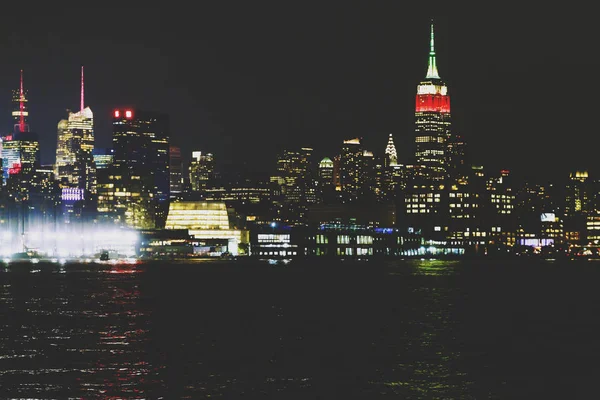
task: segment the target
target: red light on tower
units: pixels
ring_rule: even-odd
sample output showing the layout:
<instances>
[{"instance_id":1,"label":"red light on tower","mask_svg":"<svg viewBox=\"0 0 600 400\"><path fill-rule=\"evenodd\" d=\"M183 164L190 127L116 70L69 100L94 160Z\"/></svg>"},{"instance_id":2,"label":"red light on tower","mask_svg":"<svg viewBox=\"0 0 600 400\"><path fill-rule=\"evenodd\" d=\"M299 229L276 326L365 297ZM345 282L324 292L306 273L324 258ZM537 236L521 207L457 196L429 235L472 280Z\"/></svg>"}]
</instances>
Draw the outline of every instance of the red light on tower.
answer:
<instances>
[{"instance_id":1,"label":"red light on tower","mask_svg":"<svg viewBox=\"0 0 600 400\"><path fill-rule=\"evenodd\" d=\"M120 116L120 112L119 110L115 110L114 112L114 116L115 118L119 118Z\"/></svg>"},{"instance_id":2,"label":"red light on tower","mask_svg":"<svg viewBox=\"0 0 600 400\"><path fill-rule=\"evenodd\" d=\"M125 117L129 119L130 118L132 118L132 111L130 110L126 110L125 113Z\"/></svg>"}]
</instances>

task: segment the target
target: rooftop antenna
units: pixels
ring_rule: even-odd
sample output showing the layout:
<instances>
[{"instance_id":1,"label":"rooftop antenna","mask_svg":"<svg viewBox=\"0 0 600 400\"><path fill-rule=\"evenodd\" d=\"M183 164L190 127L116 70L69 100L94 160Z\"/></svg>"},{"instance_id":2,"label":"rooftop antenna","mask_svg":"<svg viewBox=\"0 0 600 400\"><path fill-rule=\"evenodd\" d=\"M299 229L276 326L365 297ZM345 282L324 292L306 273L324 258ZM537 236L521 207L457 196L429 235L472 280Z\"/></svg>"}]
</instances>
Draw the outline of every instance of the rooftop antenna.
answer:
<instances>
[{"instance_id":1,"label":"rooftop antenna","mask_svg":"<svg viewBox=\"0 0 600 400\"><path fill-rule=\"evenodd\" d=\"M440 79L440 77L437 69L436 60L436 56L434 42L434 26L433 19L431 19L430 28L430 50L429 55L428 68L427 72L426 79Z\"/></svg>"},{"instance_id":2,"label":"rooftop antenna","mask_svg":"<svg viewBox=\"0 0 600 400\"><path fill-rule=\"evenodd\" d=\"M21 68L20 73L20 110L19 131L21 132L25 132L25 128L24 109L24 101L25 101L23 85L23 71Z\"/></svg>"},{"instance_id":3,"label":"rooftop antenna","mask_svg":"<svg viewBox=\"0 0 600 400\"><path fill-rule=\"evenodd\" d=\"M84 68L85 67L81 66L81 85L80 104L80 110L83 111L84 109Z\"/></svg>"}]
</instances>

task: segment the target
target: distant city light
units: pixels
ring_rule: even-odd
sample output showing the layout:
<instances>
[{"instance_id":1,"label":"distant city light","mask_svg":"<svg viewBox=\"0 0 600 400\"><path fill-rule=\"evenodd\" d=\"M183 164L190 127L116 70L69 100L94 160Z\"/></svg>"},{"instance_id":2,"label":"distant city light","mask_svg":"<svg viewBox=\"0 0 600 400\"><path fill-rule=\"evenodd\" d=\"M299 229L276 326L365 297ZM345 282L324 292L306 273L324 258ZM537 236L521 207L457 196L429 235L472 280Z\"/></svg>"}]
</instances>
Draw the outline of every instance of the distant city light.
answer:
<instances>
[{"instance_id":1,"label":"distant city light","mask_svg":"<svg viewBox=\"0 0 600 400\"><path fill-rule=\"evenodd\" d=\"M11 167L8 170L8 174L11 175L15 175L20 173L22 168L22 166L20 162L16 162L18 163L13 163Z\"/></svg>"},{"instance_id":2,"label":"distant city light","mask_svg":"<svg viewBox=\"0 0 600 400\"><path fill-rule=\"evenodd\" d=\"M84 200L84 189L76 188L63 188L62 190L61 199L64 201L77 201Z\"/></svg>"}]
</instances>

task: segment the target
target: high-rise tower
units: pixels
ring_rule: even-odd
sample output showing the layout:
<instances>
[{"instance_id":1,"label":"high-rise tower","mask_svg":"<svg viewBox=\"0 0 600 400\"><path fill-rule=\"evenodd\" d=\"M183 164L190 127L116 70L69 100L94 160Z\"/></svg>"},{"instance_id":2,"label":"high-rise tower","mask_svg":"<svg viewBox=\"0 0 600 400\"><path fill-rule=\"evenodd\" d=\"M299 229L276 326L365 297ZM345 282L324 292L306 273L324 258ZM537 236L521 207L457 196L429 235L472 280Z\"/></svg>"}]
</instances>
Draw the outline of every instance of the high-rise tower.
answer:
<instances>
[{"instance_id":1,"label":"high-rise tower","mask_svg":"<svg viewBox=\"0 0 600 400\"><path fill-rule=\"evenodd\" d=\"M13 91L13 96L12 100L13 104L13 108L12 115L14 123L14 132L28 132L29 128L28 121L27 92L24 88L23 79L23 69L20 72L20 88Z\"/></svg>"},{"instance_id":2,"label":"high-rise tower","mask_svg":"<svg viewBox=\"0 0 600 400\"><path fill-rule=\"evenodd\" d=\"M416 163L425 167L424 172L425 177L434 180L442 180L448 175L448 145L451 135L450 99L447 86L440 78L436 63L436 56L434 42L434 27L432 21L430 33L430 48L427 73L425 79L417 87L415 118L416 126L416 135L415 139L416 145Z\"/></svg>"},{"instance_id":3,"label":"high-rise tower","mask_svg":"<svg viewBox=\"0 0 600 400\"><path fill-rule=\"evenodd\" d=\"M2 161L2 171L5 183L9 176L14 175L31 174L39 164L39 143L37 134L30 132L28 121L27 92L24 88L23 77L23 69L20 72L20 85L19 89L13 90L13 110L11 114L13 118L14 126L12 134L4 136L1 155Z\"/></svg>"},{"instance_id":4,"label":"high-rise tower","mask_svg":"<svg viewBox=\"0 0 600 400\"><path fill-rule=\"evenodd\" d=\"M168 209L170 188L169 153L169 116L163 113L124 108L113 110L113 135L112 139L114 155L112 164L107 168L100 171L98 189L98 210L102 217L117 223L122 223L135 228L160 228L164 226Z\"/></svg>"},{"instance_id":5,"label":"high-rise tower","mask_svg":"<svg viewBox=\"0 0 600 400\"><path fill-rule=\"evenodd\" d=\"M169 147L169 169L170 189L170 193L169 195L171 199L177 198L183 191L183 163L181 155L181 148L177 146L171 145Z\"/></svg>"},{"instance_id":6,"label":"high-rise tower","mask_svg":"<svg viewBox=\"0 0 600 400\"><path fill-rule=\"evenodd\" d=\"M387 160L389 166L396 166L398 165L397 160L397 154L396 149L394 143L392 134L390 132L388 142L385 151L385 153Z\"/></svg>"},{"instance_id":7,"label":"high-rise tower","mask_svg":"<svg viewBox=\"0 0 600 400\"><path fill-rule=\"evenodd\" d=\"M57 144L55 169L56 177L67 185L87 190L92 193L95 193L96 189L95 167L92 154L94 147L94 130L93 113L89 107L85 107L84 96L84 70L82 65L81 73L80 109L77 113L69 112L68 119L59 121L57 129Z\"/></svg>"}]
</instances>

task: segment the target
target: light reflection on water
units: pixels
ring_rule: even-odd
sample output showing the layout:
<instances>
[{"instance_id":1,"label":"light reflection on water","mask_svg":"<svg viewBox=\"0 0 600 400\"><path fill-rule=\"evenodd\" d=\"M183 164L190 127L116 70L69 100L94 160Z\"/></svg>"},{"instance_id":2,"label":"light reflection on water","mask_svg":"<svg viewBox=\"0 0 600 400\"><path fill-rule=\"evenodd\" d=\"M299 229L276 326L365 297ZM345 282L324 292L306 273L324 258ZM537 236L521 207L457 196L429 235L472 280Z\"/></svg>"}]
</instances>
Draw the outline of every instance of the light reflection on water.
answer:
<instances>
[{"instance_id":1,"label":"light reflection on water","mask_svg":"<svg viewBox=\"0 0 600 400\"><path fill-rule=\"evenodd\" d=\"M214 264L178 265L57 265L13 266L0 270L0 398L180 398L231 397L296 399L317 398L505 398L527 389L517 375L533 374L531 368L519 370L520 360L529 351L547 364L560 371L544 354L564 346L564 335L572 335L571 353L600 352L585 315L596 315L597 291L580 290L563 297L548 288L566 279L560 267L518 268L499 263L473 266L461 261L415 260L375 265L371 262L356 266L302 265L292 262L284 268L271 266ZM580 288L599 274L585 262L576 276ZM542 351L531 347L548 330L557 337L546 337ZM567 328L557 332L556 315L564 319L571 317ZM535 304L535 313L524 313L524 304ZM535 297L528 298L532 284L539 287ZM571 305L576 304L580 317L573 313ZM532 361L524 357L524 365L532 366ZM549 396L538 387L537 395ZM551 303L552 312L541 307Z\"/></svg>"},{"instance_id":2,"label":"light reflection on water","mask_svg":"<svg viewBox=\"0 0 600 400\"><path fill-rule=\"evenodd\" d=\"M151 365L145 347L148 342L148 329L151 311L139 307L140 293L134 276L120 276L116 278L107 274L105 269L93 271L76 268L70 271L61 266L36 264L35 269L41 270L33 275L27 273L27 265L11 265L0 278L3 283L0 289L0 353L0 394L16 397L30 397L43 398L63 395L108 397L113 396L142 397L159 384L157 367Z\"/></svg>"}]
</instances>

